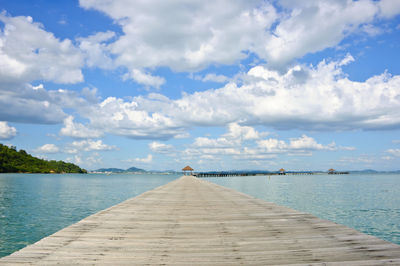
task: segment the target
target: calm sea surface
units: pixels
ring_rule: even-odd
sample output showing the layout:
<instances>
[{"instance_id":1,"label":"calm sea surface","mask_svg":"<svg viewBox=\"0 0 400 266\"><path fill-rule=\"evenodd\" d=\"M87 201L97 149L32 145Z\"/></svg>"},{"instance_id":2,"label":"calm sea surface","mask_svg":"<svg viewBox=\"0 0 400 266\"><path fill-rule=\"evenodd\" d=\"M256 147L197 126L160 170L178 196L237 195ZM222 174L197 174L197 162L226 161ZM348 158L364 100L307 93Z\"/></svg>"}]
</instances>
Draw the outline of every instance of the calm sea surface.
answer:
<instances>
[{"instance_id":1,"label":"calm sea surface","mask_svg":"<svg viewBox=\"0 0 400 266\"><path fill-rule=\"evenodd\" d=\"M84 218L92 214L171 181L175 179L181 175L139 175L117 174L110 175L100 174L89 174L85 175L73 174L54 175L50 174L0 174L0 257L7 255Z\"/></svg>"},{"instance_id":2,"label":"calm sea surface","mask_svg":"<svg viewBox=\"0 0 400 266\"><path fill-rule=\"evenodd\" d=\"M400 174L365 174L327 175L301 175L238 177L218 178L206 178L210 181L242 192L264 200L287 206L294 209L312 214L318 217L336 222L391 242L400 244Z\"/></svg>"},{"instance_id":3,"label":"calm sea surface","mask_svg":"<svg viewBox=\"0 0 400 266\"><path fill-rule=\"evenodd\" d=\"M0 258L76 222L89 215L176 179L180 175L137 175L117 174L108 176L99 174L77 175L4 174L0 174ZM400 175L378 174L358 175L345 175L275 176L208 178L206 180L249 194L255 197L280 204L349 226L366 233L400 244Z\"/></svg>"}]
</instances>

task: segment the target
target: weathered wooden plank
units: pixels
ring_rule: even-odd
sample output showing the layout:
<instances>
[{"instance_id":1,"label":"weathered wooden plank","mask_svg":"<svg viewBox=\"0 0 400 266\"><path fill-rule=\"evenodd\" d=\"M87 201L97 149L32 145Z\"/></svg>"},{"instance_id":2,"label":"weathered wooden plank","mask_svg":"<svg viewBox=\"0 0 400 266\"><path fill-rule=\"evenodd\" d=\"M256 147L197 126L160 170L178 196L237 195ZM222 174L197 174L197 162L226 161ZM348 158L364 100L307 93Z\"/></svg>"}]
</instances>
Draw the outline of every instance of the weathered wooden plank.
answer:
<instances>
[{"instance_id":1,"label":"weathered wooden plank","mask_svg":"<svg viewBox=\"0 0 400 266\"><path fill-rule=\"evenodd\" d=\"M190 176L186 176L95 214L0 260L0 265L28 264L32 265L89 264L116 265L148 264L199 265L275 265L400 265L400 246L361 233L350 228L317 218L311 215L253 198L249 196Z\"/></svg>"}]
</instances>

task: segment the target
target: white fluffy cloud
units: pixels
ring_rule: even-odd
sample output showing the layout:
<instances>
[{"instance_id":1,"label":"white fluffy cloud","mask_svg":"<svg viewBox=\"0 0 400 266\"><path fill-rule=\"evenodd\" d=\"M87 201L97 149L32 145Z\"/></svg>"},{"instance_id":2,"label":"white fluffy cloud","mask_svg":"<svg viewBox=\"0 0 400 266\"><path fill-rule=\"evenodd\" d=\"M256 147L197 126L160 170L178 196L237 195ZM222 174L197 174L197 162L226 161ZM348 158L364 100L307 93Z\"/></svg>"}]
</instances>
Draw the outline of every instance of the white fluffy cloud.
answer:
<instances>
[{"instance_id":1,"label":"white fluffy cloud","mask_svg":"<svg viewBox=\"0 0 400 266\"><path fill-rule=\"evenodd\" d=\"M81 116L89 118L90 124L94 129L98 129L113 134L134 138L155 139L164 139L171 138L176 135L184 133L185 125L181 122L171 117L167 110L164 110L168 113L157 112L152 109L159 109L161 104L168 109L168 104L153 98L151 99L143 99L139 97L132 101L128 102L118 98L113 97L109 97L99 104L91 106L86 112L81 114Z\"/></svg>"},{"instance_id":2,"label":"white fluffy cloud","mask_svg":"<svg viewBox=\"0 0 400 266\"><path fill-rule=\"evenodd\" d=\"M66 115L62 109L67 108L73 108L82 104L82 99L78 99L77 94L71 91L63 90L46 90L42 84L34 86L29 83L37 80L68 84L84 81L81 69L84 65L84 57L81 51L68 39L60 40L51 33L46 31L42 25L33 21L32 17L10 17L3 11L0 15L0 21L3 25L0 29L0 120L27 123L53 124L62 122Z\"/></svg>"},{"instance_id":3,"label":"white fluffy cloud","mask_svg":"<svg viewBox=\"0 0 400 266\"><path fill-rule=\"evenodd\" d=\"M192 77L196 80L200 80L204 82L207 82L212 81L210 82L224 83L230 80L229 79L227 76L219 74L220 75L218 75L214 73L209 73L203 76L199 75L195 75Z\"/></svg>"},{"instance_id":4,"label":"white fluffy cloud","mask_svg":"<svg viewBox=\"0 0 400 266\"><path fill-rule=\"evenodd\" d=\"M242 86L232 82L219 89L187 94L172 103L175 109L174 114L178 119L196 125L223 125L237 120L251 125L259 124L274 127L278 129L288 129L293 128L309 130L342 129L374 129L396 127L400 125L400 76L393 76L386 72L380 75L374 76L363 82L350 81L342 71L342 66L351 62L353 58L349 55L342 60L330 62L322 61L316 67L299 65L292 67L285 73L281 74L262 66L257 66L253 68L243 77L244 81Z\"/></svg>"},{"instance_id":5,"label":"white fluffy cloud","mask_svg":"<svg viewBox=\"0 0 400 266\"><path fill-rule=\"evenodd\" d=\"M135 162L146 163L151 163L153 158L151 154L150 153L147 157L143 158L135 158L134 160Z\"/></svg>"},{"instance_id":6,"label":"white fluffy cloud","mask_svg":"<svg viewBox=\"0 0 400 266\"><path fill-rule=\"evenodd\" d=\"M8 125L8 123L3 121L0 121L0 139L10 139L16 136L17 132L16 128L13 127Z\"/></svg>"},{"instance_id":7,"label":"white fluffy cloud","mask_svg":"<svg viewBox=\"0 0 400 266\"><path fill-rule=\"evenodd\" d=\"M183 94L180 99L173 100L159 94L135 97L128 101L110 96L102 102L88 106L80 115L90 120L90 129L135 138L158 139L167 139L183 133L189 128L195 126L229 126L229 132L222 137L230 140L240 138L244 140L264 137L267 133L261 135L252 128L243 125L262 125L278 129L327 130L375 129L394 128L400 126L400 76L393 76L386 72L363 81L351 81L342 71L343 65L351 63L354 59L350 54L341 60L329 62L323 61L316 66L295 65L285 73L280 73L263 66L256 66L243 75L240 83L231 82L221 88L208 90L191 94ZM207 144L214 146L224 146L224 138ZM205 146L208 140L199 138L196 144Z\"/></svg>"},{"instance_id":8,"label":"white fluffy cloud","mask_svg":"<svg viewBox=\"0 0 400 266\"><path fill-rule=\"evenodd\" d=\"M44 145L37 148L35 150L36 153L42 153L49 154L58 153L60 151L58 147L54 144L44 144Z\"/></svg>"},{"instance_id":9,"label":"white fluffy cloud","mask_svg":"<svg viewBox=\"0 0 400 266\"><path fill-rule=\"evenodd\" d=\"M34 87L28 84L17 86L11 86L13 90L6 92L2 92L0 88L0 120L3 120L12 122L35 123L52 124L62 122L65 116L65 114L61 105L65 98L61 96L59 92L55 91L47 91L40 86ZM2 84L0 81L0 87Z\"/></svg>"},{"instance_id":10,"label":"white fluffy cloud","mask_svg":"<svg viewBox=\"0 0 400 266\"><path fill-rule=\"evenodd\" d=\"M246 126L242 126L237 123L231 123L227 125L227 132L220 137L215 139L211 138L203 137L197 137L192 145L192 146L196 148L211 149L219 149L217 150L226 149L230 151L227 153L234 153L232 154L238 153L231 148L236 148L241 146L243 142L251 140L257 140L264 136L269 134L265 132L261 132L256 131L253 127Z\"/></svg>"},{"instance_id":11,"label":"white fluffy cloud","mask_svg":"<svg viewBox=\"0 0 400 266\"><path fill-rule=\"evenodd\" d=\"M240 144L239 140L235 139L236 140L231 140L223 137L215 139L213 139L205 137L197 137L195 140L195 142L193 144L194 147L201 148L230 148L236 144Z\"/></svg>"},{"instance_id":12,"label":"white fluffy cloud","mask_svg":"<svg viewBox=\"0 0 400 266\"><path fill-rule=\"evenodd\" d=\"M359 1L345 1L316 0L302 1L289 0L273 1L251 0L231 1L225 0L211 1L192 0L167 2L158 0L140 1L119 0L115 1L93 0L80 0L80 5L85 8L98 10L106 14L122 27L123 34L106 48L116 56L116 64L127 67L130 72L136 69L151 69L162 66L170 67L173 71L195 71L203 69L212 64L232 64L247 57L250 53L254 53L272 65L281 68L286 66L296 58L337 45L350 34L365 31L369 34L380 30L372 25L377 19L388 18L400 13L399 1L388 0L376 1L371 0ZM217 76L209 76L209 80L216 80Z\"/></svg>"},{"instance_id":13,"label":"white fluffy cloud","mask_svg":"<svg viewBox=\"0 0 400 266\"><path fill-rule=\"evenodd\" d=\"M188 0L184 1L131 1L127 0L109 1L81 0L80 5L85 8L95 9L104 12L122 26L123 35L119 39L110 45L111 52L117 56L116 63L129 69L152 68L162 66L166 66L176 71L194 71L204 68L213 63L224 64L231 64L247 57L246 51L255 50L251 47L264 45L268 30L277 17L275 8L267 2L259 0L246 0L236 1L222 0L209 2Z\"/></svg>"},{"instance_id":14,"label":"white fluffy cloud","mask_svg":"<svg viewBox=\"0 0 400 266\"><path fill-rule=\"evenodd\" d=\"M153 152L166 154L170 153L174 151L174 149L173 145L162 143L154 141L149 144L149 147Z\"/></svg>"},{"instance_id":15,"label":"white fluffy cloud","mask_svg":"<svg viewBox=\"0 0 400 266\"><path fill-rule=\"evenodd\" d=\"M0 34L0 90L8 93L0 93L0 121L40 123L65 123L60 135L85 138L97 138L106 132L133 138L166 139L184 135L188 129L194 126L224 126L231 123L238 123L242 125L263 125L281 129L380 129L400 126L399 103L400 77L384 73L370 78L363 82L350 81L342 71L342 66L354 60L351 56L337 62L322 61L316 66L299 65L291 67L285 72L277 72L269 66L256 66L243 75L240 82L233 80L223 87L190 94L183 94L181 98L173 100L159 94L135 97L129 100L110 97L98 103L74 92L65 90L47 91L43 87L28 85L31 81L40 79L60 83L75 83L83 80L80 69L85 61L89 67L96 66L109 69L119 66L127 66L129 76L145 86L160 87L164 82L163 78L152 75L151 70L160 66L166 66L178 71L195 71L213 64L232 64L254 52L269 62L285 62L308 53L337 45L347 34L373 24L374 19L393 16L398 13L398 4L388 1L281 1L273 3L285 8L278 9L266 1L230 1L224 0L207 3L203 1L192 1L168 3L154 1L134 2L125 0L115 1L81 0L81 6L102 11L121 25L123 33L120 37L112 32L100 32L86 38L78 39L79 49L69 40L60 40L29 17L11 17L1 13L0 19L5 25ZM82 117L91 121L86 125L77 123L64 112L65 108L72 108ZM208 73L203 79L222 81L223 77ZM242 138L260 137L248 131ZM321 38L328 33L330 38Z\"/></svg>"},{"instance_id":16,"label":"white fluffy cloud","mask_svg":"<svg viewBox=\"0 0 400 266\"><path fill-rule=\"evenodd\" d=\"M124 76L126 78L130 77L131 78L137 82L137 83L145 85L147 87L153 87L158 89L165 83L165 79L161 77L157 76L154 76L148 73L146 73L139 69L134 69L130 72L131 73Z\"/></svg>"},{"instance_id":17,"label":"white fluffy cloud","mask_svg":"<svg viewBox=\"0 0 400 266\"><path fill-rule=\"evenodd\" d=\"M88 96L91 90L87 89L80 95L74 91L66 90L46 90L42 84L34 86L30 82L41 81L68 84L83 82L83 75L81 69L84 65L85 53L77 47L69 39L61 40L57 38L51 33L46 31L42 25L33 21L32 17L12 17L3 12L0 15L0 60L0 120L25 123L53 124L62 122L66 116L64 108L80 108L94 99L85 98L84 93Z\"/></svg>"},{"instance_id":18,"label":"white fluffy cloud","mask_svg":"<svg viewBox=\"0 0 400 266\"><path fill-rule=\"evenodd\" d=\"M90 67L100 67L106 69L110 69L114 67L114 64L112 59L110 53L107 43L115 37L115 33L110 31L105 32L99 32L93 35L89 36L85 38L78 38L79 43L79 47L81 51L84 55L86 60L86 65Z\"/></svg>"},{"instance_id":19,"label":"white fluffy cloud","mask_svg":"<svg viewBox=\"0 0 400 266\"><path fill-rule=\"evenodd\" d=\"M218 138L200 137L196 138L192 144L184 150L180 152L179 157L188 160L192 160L200 158L204 161L209 160L230 160L243 161L256 163L265 162L271 162L280 156L284 155L295 156L312 156L313 152L320 151L331 152L341 150L354 150L354 147L347 147L339 146L332 142L328 144L322 144L317 142L317 140L304 134L302 136L285 140L274 138L265 138L268 134L265 132L257 132L254 128L247 126L241 126L235 123L233 123L227 126L227 133L223 134ZM251 137L245 138L243 132L252 132ZM243 134L234 134L240 132Z\"/></svg>"},{"instance_id":20,"label":"white fluffy cloud","mask_svg":"<svg viewBox=\"0 0 400 266\"><path fill-rule=\"evenodd\" d=\"M13 17L7 16L4 12L0 14L0 22L5 24L4 29L0 31L0 81L5 84L10 83L21 83L39 80L52 81L58 83L75 83L83 81L83 76L81 70L83 63L83 57L80 51L68 39L62 40L57 39L53 34L44 30L42 25L34 22L31 17Z\"/></svg>"},{"instance_id":21,"label":"white fluffy cloud","mask_svg":"<svg viewBox=\"0 0 400 266\"><path fill-rule=\"evenodd\" d=\"M98 130L89 129L84 125L80 123L76 123L72 120L74 120L73 116L68 116L68 117L64 119L64 126L60 131L60 135L65 136L67 136L75 138L98 138L102 136L102 132Z\"/></svg>"},{"instance_id":22,"label":"white fluffy cloud","mask_svg":"<svg viewBox=\"0 0 400 266\"><path fill-rule=\"evenodd\" d=\"M66 149L65 148L65 152L70 153L77 153L81 151L86 151L84 152L93 151L108 151L117 149L117 147L108 145L103 143L102 140L97 140L97 141L88 139L90 140L75 141L68 145Z\"/></svg>"},{"instance_id":23,"label":"white fluffy cloud","mask_svg":"<svg viewBox=\"0 0 400 266\"><path fill-rule=\"evenodd\" d=\"M378 5L380 9L380 16L387 18L393 17L394 16L400 13L400 2L396 0L381 0L378 4Z\"/></svg>"},{"instance_id":24,"label":"white fluffy cloud","mask_svg":"<svg viewBox=\"0 0 400 266\"><path fill-rule=\"evenodd\" d=\"M358 30L363 24L372 22L380 11L378 3L371 1L331 1L327 0L323 1L319 0L304 1L286 0L277 2L287 11L287 16L278 24L273 32L274 33L265 45L265 56L272 65L285 65L290 62L295 58L299 58L308 53L317 52L329 47L333 47L338 44L348 35Z\"/></svg>"},{"instance_id":25,"label":"white fluffy cloud","mask_svg":"<svg viewBox=\"0 0 400 266\"><path fill-rule=\"evenodd\" d=\"M101 167L103 163L102 158L100 154L96 152L94 152L89 155L85 156L86 155L75 155L72 157L70 157L66 158L66 161L69 162L79 165L81 167L85 167L86 169L91 168L96 168Z\"/></svg>"},{"instance_id":26,"label":"white fluffy cloud","mask_svg":"<svg viewBox=\"0 0 400 266\"><path fill-rule=\"evenodd\" d=\"M256 140L262 137L268 136L268 132L260 132L256 131L253 127L247 126L242 126L237 123L231 123L227 125L228 129L228 132L222 136L229 139L251 140Z\"/></svg>"},{"instance_id":27,"label":"white fluffy cloud","mask_svg":"<svg viewBox=\"0 0 400 266\"><path fill-rule=\"evenodd\" d=\"M13 90L7 91L5 92L0 90L0 120L25 123L53 124L58 123L62 123L67 116L64 111L65 108L78 109L84 112L84 109L91 104L95 103L95 99L91 99L95 96L91 95L97 91L95 90L85 89L80 93L69 90L46 90L43 85L33 86L27 83L16 86L12 86Z\"/></svg>"},{"instance_id":28,"label":"white fluffy cloud","mask_svg":"<svg viewBox=\"0 0 400 266\"><path fill-rule=\"evenodd\" d=\"M291 138L289 143L284 141L272 138L263 140L257 141L258 147L263 151L268 153L295 152L303 152L317 150L330 150L330 151L338 149L335 143L331 143L327 145L323 145L319 143L311 137L304 135L300 136L302 137L296 138Z\"/></svg>"},{"instance_id":29,"label":"white fluffy cloud","mask_svg":"<svg viewBox=\"0 0 400 266\"><path fill-rule=\"evenodd\" d=\"M397 157L400 157L400 149L388 149L386 152Z\"/></svg>"}]
</instances>

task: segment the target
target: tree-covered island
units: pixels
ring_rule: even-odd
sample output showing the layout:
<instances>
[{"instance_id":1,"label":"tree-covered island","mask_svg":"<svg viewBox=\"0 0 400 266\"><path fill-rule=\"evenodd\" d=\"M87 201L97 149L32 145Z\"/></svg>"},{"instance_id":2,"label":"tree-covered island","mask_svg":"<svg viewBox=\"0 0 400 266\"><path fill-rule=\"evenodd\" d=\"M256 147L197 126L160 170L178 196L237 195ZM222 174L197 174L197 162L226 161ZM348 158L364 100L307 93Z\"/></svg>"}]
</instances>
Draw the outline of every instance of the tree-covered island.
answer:
<instances>
[{"instance_id":1,"label":"tree-covered island","mask_svg":"<svg viewBox=\"0 0 400 266\"><path fill-rule=\"evenodd\" d=\"M0 143L0 173L87 173L87 171L74 164L61 161L50 160L50 161L45 160L37 158L32 156L22 149L18 151L14 146L9 147Z\"/></svg>"}]
</instances>

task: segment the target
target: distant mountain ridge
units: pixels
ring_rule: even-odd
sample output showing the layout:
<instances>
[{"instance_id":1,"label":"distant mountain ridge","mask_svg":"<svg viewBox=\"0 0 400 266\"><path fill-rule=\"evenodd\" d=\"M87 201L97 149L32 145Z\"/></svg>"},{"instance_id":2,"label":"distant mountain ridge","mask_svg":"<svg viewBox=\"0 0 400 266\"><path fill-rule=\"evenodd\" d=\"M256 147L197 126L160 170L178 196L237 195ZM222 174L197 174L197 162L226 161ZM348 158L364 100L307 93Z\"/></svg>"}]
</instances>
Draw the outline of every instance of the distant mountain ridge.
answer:
<instances>
[{"instance_id":1,"label":"distant mountain ridge","mask_svg":"<svg viewBox=\"0 0 400 266\"><path fill-rule=\"evenodd\" d=\"M109 173L109 172L114 173L123 173L140 172L147 172L146 170L134 167L131 167L127 169L126 170L118 168L102 168L92 171L92 172Z\"/></svg>"}]
</instances>

